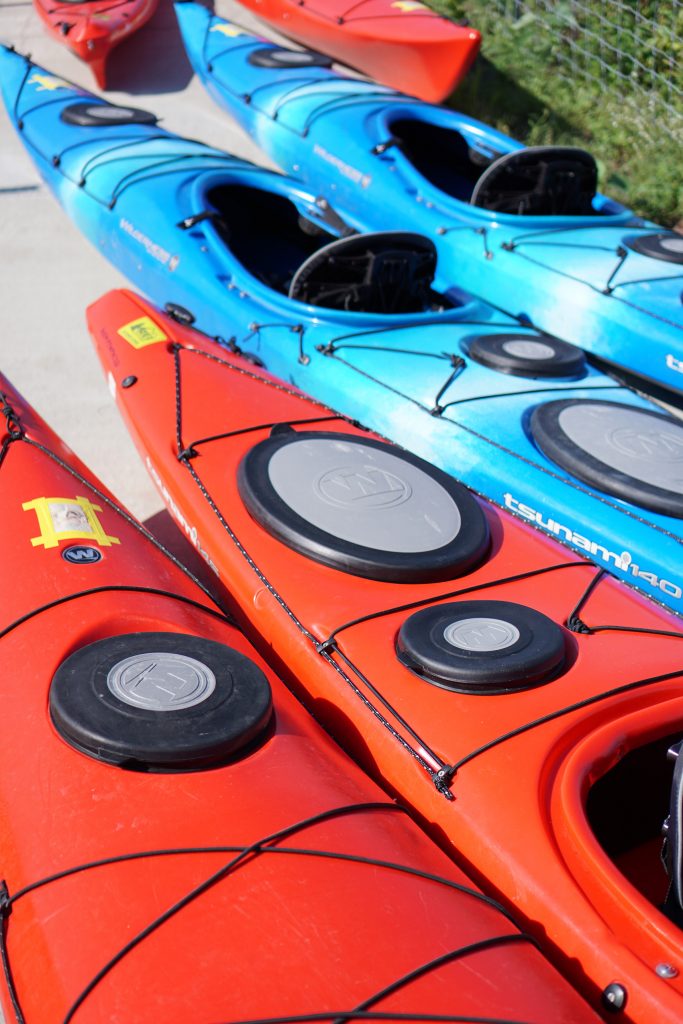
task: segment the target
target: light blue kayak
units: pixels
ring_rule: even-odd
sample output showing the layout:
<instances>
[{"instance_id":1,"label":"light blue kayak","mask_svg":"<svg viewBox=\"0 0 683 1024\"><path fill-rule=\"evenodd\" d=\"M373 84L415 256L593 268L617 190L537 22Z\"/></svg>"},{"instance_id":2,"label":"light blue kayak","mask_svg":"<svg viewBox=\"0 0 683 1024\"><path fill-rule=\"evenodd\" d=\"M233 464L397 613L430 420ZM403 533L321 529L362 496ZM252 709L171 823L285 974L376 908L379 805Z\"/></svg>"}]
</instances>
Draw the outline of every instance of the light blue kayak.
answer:
<instances>
[{"instance_id":1,"label":"light blue kayak","mask_svg":"<svg viewBox=\"0 0 683 1024\"><path fill-rule=\"evenodd\" d=\"M90 241L159 306L167 305L224 345L250 352L273 372L453 474L495 505L573 548L664 605L683 613L683 426L591 365L581 350L533 330L457 288L446 289L435 273L434 243L420 234L398 231L359 234L353 216L322 203L296 182L164 130L145 112L110 104L58 78L7 48L0 48L0 78L8 111L45 181Z\"/></svg>"},{"instance_id":2,"label":"light blue kayak","mask_svg":"<svg viewBox=\"0 0 683 1024\"><path fill-rule=\"evenodd\" d=\"M399 226L426 234L437 246L440 275L538 327L653 382L683 393L683 237L641 219L616 202L596 192L597 170L593 156L575 147L526 147L484 124L449 109L430 105L376 84L349 78L317 64L309 52L297 53L252 36L191 0L174 5L190 62L213 98L234 116L278 165L357 218L365 230L382 230Z\"/></svg>"}]
</instances>

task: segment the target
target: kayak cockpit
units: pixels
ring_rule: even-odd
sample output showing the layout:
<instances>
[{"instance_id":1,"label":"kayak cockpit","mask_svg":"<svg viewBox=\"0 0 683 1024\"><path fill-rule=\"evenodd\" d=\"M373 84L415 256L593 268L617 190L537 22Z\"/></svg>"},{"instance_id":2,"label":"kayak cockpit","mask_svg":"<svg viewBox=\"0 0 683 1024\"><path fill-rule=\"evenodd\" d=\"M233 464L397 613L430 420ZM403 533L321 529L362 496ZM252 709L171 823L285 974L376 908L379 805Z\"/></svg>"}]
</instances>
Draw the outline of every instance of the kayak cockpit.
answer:
<instances>
[{"instance_id":1,"label":"kayak cockpit","mask_svg":"<svg viewBox=\"0 0 683 1024\"><path fill-rule=\"evenodd\" d=\"M590 216L596 212L597 167L593 156L578 147L560 146L538 146L501 151L482 140L473 141L453 128L405 116L390 122L391 146L397 148L418 173L435 188L454 198L479 208L507 214L545 216Z\"/></svg>"},{"instance_id":2,"label":"kayak cockpit","mask_svg":"<svg viewBox=\"0 0 683 1024\"><path fill-rule=\"evenodd\" d=\"M600 723L591 722L585 735L575 737L554 778L551 814L558 846L573 877L610 929L631 944L646 934L663 942L669 948L680 941L678 930L683 924L683 760L679 757L683 732L680 698L657 701L649 706L627 710ZM665 963L661 951L653 955Z\"/></svg>"},{"instance_id":3,"label":"kayak cockpit","mask_svg":"<svg viewBox=\"0 0 683 1024\"><path fill-rule=\"evenodd\" d=\"M663 907L670 883L662 855L663 840L662 827L669 812L669 802L672 785L672 766L666 752L678 737L671 735L639 745L617 761L613 767L594 783L588 792L586 810L588 821L598 841L614 864L654 906Z\"/></svg>"},{"instance_id":4,"label":"kayak cockpit","mask_svg":"<svg viewBox=\"0 0 683 1024\"><path fill-rule=\"evenodd\" d=\"M326 231L319 223L304 220L299 209L290 199L281 194L240 184L217 185L207 192L206 200L213 213L212 222L224 244L248 272L272 289L287 294L290 282L297 268L321 247L334 240L335 235Z\"/></svg>"},{"instance_id":5,"label":"kayak cockpit","mask_svg":"<svg viewBox=\"0 0 683 1024\"><path fill-rule=\"evenodd\" d=\"M221 241L247 272L269 287L298 302L324 308L374 314L409 314L444 309L453 303L433 292L431 288L436 268L436 248L428 238L412 232L391 231L360 234L349 228L326 206L329 231L325 226L324 217L313 219L286 195L241 184L220 184L206 191L206 200L211 212L210 220Z\"/></svg>"}]
</instances>

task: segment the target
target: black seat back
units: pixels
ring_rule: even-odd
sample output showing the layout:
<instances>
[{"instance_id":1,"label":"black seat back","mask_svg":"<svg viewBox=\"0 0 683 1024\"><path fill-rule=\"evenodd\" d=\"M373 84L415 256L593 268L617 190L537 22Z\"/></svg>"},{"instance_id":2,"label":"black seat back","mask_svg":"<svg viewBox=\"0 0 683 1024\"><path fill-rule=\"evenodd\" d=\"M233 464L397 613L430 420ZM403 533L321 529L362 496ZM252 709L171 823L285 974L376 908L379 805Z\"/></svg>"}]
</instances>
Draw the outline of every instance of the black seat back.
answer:
<instances>
[{"instance_id":1,"label":"black seat back","mask_svg":"<svg viewBox=\"0 0 683 1024\"><path fill-rule=\"evenodd\" d=\"M593 213L592 201L597 187L597 167L593 157L579 147L532 147L505 154L489 165L476 183L470 201L472 205L503 213L549 216L568 215L584 215Z\"/></svg>"},{"instance_id":2,"label":"black seat back","mask_svg":"<svg viewBox=\"0 0 683 1024\"><path fill-rule=\"evenodd\" d=\"M402 232L377 232L341 238L323 247L309 257L294 274L289 289L289 297L311 305L351 311L386 314L420 312L427 306L436 265L436 248L430 240L418 234Z\"/></svg>"}]
</instances>

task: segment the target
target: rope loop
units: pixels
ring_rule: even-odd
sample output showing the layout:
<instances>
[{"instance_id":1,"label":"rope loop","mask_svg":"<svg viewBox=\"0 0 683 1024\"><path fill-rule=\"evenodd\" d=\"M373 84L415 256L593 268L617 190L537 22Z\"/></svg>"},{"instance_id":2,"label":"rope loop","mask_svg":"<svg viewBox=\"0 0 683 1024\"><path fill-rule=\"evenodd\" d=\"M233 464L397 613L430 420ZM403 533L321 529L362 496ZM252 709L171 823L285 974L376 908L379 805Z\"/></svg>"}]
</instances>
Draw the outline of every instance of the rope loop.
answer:
<instances>
[{"instance_id":1,"label":"rope loop","mask_svg":"<svg viewBox=\"0 0 683 1024\"><path fill-rule=\"evenodd\" d=\"M17 440L24 437L24 431L17 414L10 405L7 396L0 392L0 401L3 402L1 412L5 417L7 433L10 439Z\"/></svg>"}]
</instances>

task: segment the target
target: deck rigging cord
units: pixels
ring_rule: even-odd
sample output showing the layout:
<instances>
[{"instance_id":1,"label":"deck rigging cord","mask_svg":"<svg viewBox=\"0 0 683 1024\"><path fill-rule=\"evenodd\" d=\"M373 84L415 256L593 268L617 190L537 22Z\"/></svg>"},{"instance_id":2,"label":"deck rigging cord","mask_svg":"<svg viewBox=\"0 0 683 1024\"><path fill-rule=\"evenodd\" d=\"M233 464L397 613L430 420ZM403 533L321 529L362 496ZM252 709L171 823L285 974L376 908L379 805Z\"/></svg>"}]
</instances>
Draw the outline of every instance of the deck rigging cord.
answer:
<instances>
[{"instance_id":1,"label":"deck rigging cord","mask_svg":"<svg viewBox=\"0 0 683 1024\"><path fill-rule=\"evenodd\" d=\"M437 754L338 644L336 637L339 632L365 621L405 610L434 604L449 598L482 591L516 580L571 568L594 569L590 582L564 621L567 627L583 633L578 615L597 585L608 574L583 560L562 563L478 584L419 600L408 605L378 611L343 624L324 639L315 636L295 614L284 597L267 577L237 537L186 454L193 447L184 440L182 422L183 399L181 355L201 356L223 366L226 370L246 375L264 386L277 388L299 396L297 392L277 382L264 379L250 370L235 366L219 357L175 343L172 348L174 363L176 418L175 434L179 460L184 464L223 528L251 567L295 625L371 713L404 749L428 774L438 791L448 800L454 800L450 787L457 773L462 766L492 748L546 723L623 693L681 676L683 669L635 680L603 691L537 718L503 734L457 760L445 759ZM630 632L668 635L677 638L683 635L673 632L624 627ZM415 743L418 749L414 748L392 723L391 719L399 725ZM389 718L368 698L368 692L383 706ZM592 630L596 632L610 628L606 626ZM236 430L230 436L236 436L244 431ZM314 402L309 397L303 396L305 401ZM290 426L284 420L281 426ZM346 666L346 672L338 662Z\"/></svg>"},{"instance_id":2,"label":"deck rigging cord","mask_svg":"<svg viewBox=\"0 0 683 1024\"><path fill-rule=\"evenodd\" d=\"M325 345L317 350L339 362L364 378L395 394L433 417L441 418L453 426L526 465L530 466L554 480L592 498L628 518L640 523L683 546L683 537L648 519L632 509L625 506L623 502L617 503L608 495L599 493L577 479L573 479L530 459L506 445L487 436L480 431L447 415L451 407L519 395L515 392L479 396L463 399L455 399L443 404L439 404L439 399L450 385L464 371L457 365L444 385L435 397L434 405L431 407L382 380L373 374L338 356L335 351L328 353ZM562 394L565 388L544 389L530 389L523 394ZM621 390L621 384L608 383L594 390L596 394L603 391ZM566 390L576 390L576 383L567 386ZM398 353L402 350L387 349L388 354ZM486 499L497 505L496 499L486 495ZM445 353L443 359L451 358Z\"/></svg>"},{"instance_id":3,"label":"deck rigging cord","mask_svg":"<svg viewBox=\"0 0 683 1024\"><path fill-rule=\"evenodd\" d=\"M12 975L7 939L12 910L19 901L39 889L81 873L127 862L163 857L231 853L233 857L150 922L114 954L93 977L73 1002L63 1020L63 1024L68 1024L95 988L122 960L165 923L243 865L263 855L279 855L329 859L392 871L440 885L481 902L514 923L511 913L499 902L474 888L410 866L359 855L315 848L303 848L273 845L284 839L328 820L357 814L389 812L408 815L407 809L401 805L387 802L367 802L332 808L287 826L246 846L231 845L225 846L181 847L133 852L80 864L35 881L10 894L4 881L0 886L0 914L2 921L0 932L0 954L18 1024L25 1024ZM415 968L379 992L369 996L357 1009L330 1014L329 1018L352 1019L356 1014L427 973L451 961L503 943L520 941L537 946L536 940L527 933L517 931L491 937L450 951ZM491 1019L465 1016L444 1019L478 1022ZM506 1020L499 1024L515 1024Z\"/></svg>"}]
</instances>

